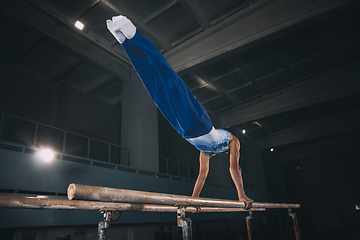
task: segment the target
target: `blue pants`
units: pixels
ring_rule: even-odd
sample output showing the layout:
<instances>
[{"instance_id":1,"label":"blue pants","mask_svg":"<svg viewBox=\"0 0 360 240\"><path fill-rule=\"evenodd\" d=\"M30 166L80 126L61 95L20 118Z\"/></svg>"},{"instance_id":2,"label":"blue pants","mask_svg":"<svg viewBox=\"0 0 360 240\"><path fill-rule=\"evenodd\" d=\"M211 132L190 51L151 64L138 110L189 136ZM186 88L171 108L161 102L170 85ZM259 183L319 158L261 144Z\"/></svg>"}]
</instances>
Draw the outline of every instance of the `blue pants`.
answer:
<instances>
[{"instance_id":1,"label":"blue pants","mask_svg":"<svg viewBox=\"0 0 360 240\"><path fill-rule=\"evenodd\" d=\"M149 40L143 37L137 29L135 36L131 39L126 39L122 44L132 64L150 96L160 111L168 121L179 133L184 138L191 138L200 136L210 132L213 126L209 117L206 111L199 101L195 98L190 90L180 77L176 74L163 56Z\"/></svg>"}]
</instances>

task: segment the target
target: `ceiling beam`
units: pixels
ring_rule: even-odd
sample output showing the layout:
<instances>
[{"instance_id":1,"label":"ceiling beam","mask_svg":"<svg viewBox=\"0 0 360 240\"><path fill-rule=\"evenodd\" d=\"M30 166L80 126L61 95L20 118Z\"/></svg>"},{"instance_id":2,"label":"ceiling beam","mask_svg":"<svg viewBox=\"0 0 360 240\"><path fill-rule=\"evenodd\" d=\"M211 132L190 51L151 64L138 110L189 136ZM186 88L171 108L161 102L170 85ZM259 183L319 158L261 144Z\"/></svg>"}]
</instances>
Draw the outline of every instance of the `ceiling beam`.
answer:
<instances>
[{"instance_id":1,"label":"ceiling beam","mask_svg":"<svg viewBox=\"0 0 360 240\"><path fill-rule=\"evenodd\" d=\"M252 123L255 124L261 128L262 128L269 132L270 133L273 131L261 121L259 120Z\"/></svg>"},{"instance_id":2,"label":"ceiling beam","mask_svg":"<svg viewBox=\"0 0 360 240\"><path fill-rule=\"evenodd\" d=\"M97 4L101 1L99 0L89 0L88 2L87 0L87 5L80 10L74 17L73 15L73 20L75 20L79 19L86 13L91 9Z\"/></svg>"},{"instance_id":3,"label":"ceiling beam","mask_svg":"<svg viewBox=\"0 0 360 240\"><path fill-rule=\"evenodd\" d=\"M149 23L158 17L163 14L168 10L177 4L177 2L176 0L172 0L172 1L166 4L166 5L159 9L143 20L143 24L145 24L145 25Z\"/></svg>"},{"instance_id":4,"label":"ceiling beam","mask_svg":"<svg viewBox=\"0 0 360 240\"><path fill-rule=\"evenodd\" d=\"M206 29L210 27L210 23L209 19L205 16L203 14L198 8L192 0L178 0L178 1L183 8L194 18L203 29Z\"/></svg>"},{"instance_id":5,"label":"ceiling beam","mask_svg":"<svg viewBox=\"0 0 360 240\"><path fill-rule=\"evenodd\" d=\"M141 33L152 41L159 45L162 48L167 51L168 50L172 47L170 43L159 34L156 34L156 30L153 29L151 30L147 27L142 18L138 16L128 7L120 1L116 1L116 5L112 3L108 0L100 0L105 4L111 9L117 13L120 14L126 15L134 24L141 32Z\"/></svg>"},{"instance_id":6,"label":"ceiling beam","mask_svg":"<svg viewBox=\"0 0 360 240\"><path fill-rule=\"evenodd\" d=\"M18 25L6 18L2 16L0 16L1 23L0 28L2 30L2 34L8 34L13 35L17 37L16 41L10 46L6 46L6 47L2 53L1 59L1 63L2 67L5 66L10 66L21 60L24 56L30 52L43 41L43 38L31 32L26 29L22 28L19 29Z\"/></svg>"},{"instance_id":7,"label":"ceiling beam","mask_svg":"<svg viewBox=\"0 0 360 240\"><path fill-rule=\"evenodd\" d=\"M98 79L94 82L90 84L86 87L84 88L83 92L86 94L92 94L99 90L110 83L117 78L110 76L109 75Z\"/></svg>"},{"instance_id":8,"label":"ceiling beam","mask_svg":"<svg viewBox=\"0 0 360 240\"><path fill-rule=\"evenodd\" d=\"M192 74L190 75L196 75L201 79L203 80L213 88L217 90L222 96L235 106L237 105L237 102L235 98L229 96L226 92L226 90L221 87L218 83L214 82L211 78L206 72L202 70L199 70L195 73L197 74Z\"/></svg>"},{"instance_id":9,"label":"ceiling beam","mask_svg":"<svg viewBox=\"0 0 360 240\"><path fill-rule=\"evenodd\" d=\"M354 149L360 149L360 139L357 132L357 136L352 136L355 134L348 134L339 136L335 136L320 140L315 142L313 141L306 145L292 149L282 153L278 154L278 159L281 161L288 161L297 160L319 156L327 154L330 154L338 152L347 151Z\"/></svg>"},{"instance_id":10,"label":"ceiling beam","mask_svg":"<svg viewBox=\"0 0 360 240\"><path fill-rule=\"evenodd\" d=\"M230 56L246 47L250 47L251 43L258 44L262 41L268 41L268 37L274 37L274 34L282 35L287 33L289 27L300 23L301 26L313 23L313 21L304 21L334 9L338 11L338 7L350 2L352 0L324 0L311 2L300 0L269 0L267 1L259 1L253 4L198 34L192 38L180 44L164 54L170 64L176 72L181 72L193 67L208 61L210 62L224 58Z\"/></svg>"},{"instance_id":11,"label":"ceiling beam","mask_svg":"<svg viewBox=\"0 0 360 240\"><path fill-rule=\"evenodd\" d=\"M256 1L252 0L246 0L247 4L250 5L254 3Z\"/></svg>"},{"instance_id":12,"label":"ceiling beam","mask_svg":"<svg viewBox=\"0 0 360 240\"><path fill-rule=\"evenodd\" d=\"M96 44L86 39L74 29L72 29L68 26L60 24L57 20L36 7L27 1L13 0L14 1L9 1L5 4L1 4L0 10L5 16L9 16L21 22L26 26L33 28L47 39L51 41L66 47L71 51L89 62L97 64L104 70L126 82L129 78L129 72L130 64L123 61L103 49Z\"/></svg>"},{"instance_id":13,"label":"ceiling beam","mask_svg":"<svg viewBox=\"0 0 360 240\"><path fill-rule=\"evenodd\" d=\"M74 28L74 23L80 18L75 18L79 15L73 16L69 16L65 14L47 1L45 0L30 0L31 3L48 13L53 17L68 26L72 29L76 30L78 34L80 34L108 52L114 55L120 59L125 63L130 65L130 62L127 57L125 53L119 53L114 51L111 47L112 45L102 37L97 34L86 26L82 31L78 31L78 29ZM90 2L85 6L83 10L80 14L86 14L86 12L91 10L95 5L99 3L99 1L94 2ZM105 29L105 22L104 27Z\"/></svg>"},{"instance_id":14,"label":"ceiling beam","mask_svg":"<svg viewBox=\"0 0 360 240\"><path fill-rule=\"evenodd\" d=\"M353 62L334 71L316 77L300 84L294 85L265 96L261 99L250 102L239 107L223 113L222 114L219 119L222 127L235 125L258 120L262 118L285 112L291 110L297 109L319 103L351 95L352 94L360 92L360 83L359 79L360 73L360 67L359 69L360 60Z\"/></svg>"},{"instance_id":15,"label":"ceiling beam","mask_svg":"<svg viewBox=\"0 0 360 240\"><path fill-rule=\"evenodd\" d=\"M246 77L248 81L252 83L261 94L264 95L266 94L265 87L264 89L263 85L258 84L257 80L248 72L244 66L244 64L240 58L233 58L233 63L235 64L242 74L242 75Z\"/></svg>"},{"instance_id":16,"label":"ceiling beam","mask_svg":"<svg viewBox=\"0 0 360 240\"><path fill-rule=\"evenodd\" d=\"M280 45L279 41L276 40L271 43L273 47L277 52L282 62L284 67L285 67L285 71L288 77L293 84L297 83L295 78L291 72L290 69L290 65L291 65L284 52L281 45Z\"/></svg>"},{"instance_id":17,"label":"ceiling beam","mask_svg":"<svg viewBox=\"0 0 360 240\"><path fill-rule=\"evenodd\" d=\"M347 109L339 112L335 114L314 120L304 124L302 124L277 132L271 134L257 139L259 149L264 149L308 140L318 138L324 137L360 129L360 106L355 106L357 107Z\"/></svg>"},{"instance_id":18,"label":"ceiling beam","mask_svg":"<svg viewBox=\"0 0 360 240\"><path fill-rule=\"evenodd\" d=\"M60 80L83 63L83 60L82 60L78 58L73 58L75 59L68 60L60 70L56 71L50 76L46 79L47 83L51 83L51 84L59 82Z\"/></svg>"}]
</instances>

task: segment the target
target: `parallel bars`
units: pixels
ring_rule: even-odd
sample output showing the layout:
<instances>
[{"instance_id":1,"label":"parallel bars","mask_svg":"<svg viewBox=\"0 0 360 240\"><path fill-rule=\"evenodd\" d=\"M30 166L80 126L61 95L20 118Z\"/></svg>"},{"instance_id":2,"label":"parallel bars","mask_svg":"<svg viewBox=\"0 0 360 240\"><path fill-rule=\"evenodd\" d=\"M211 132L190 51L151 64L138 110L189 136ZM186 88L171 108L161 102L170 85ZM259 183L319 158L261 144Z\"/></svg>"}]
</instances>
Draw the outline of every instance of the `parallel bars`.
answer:
<instances>
[{"instance_id":1,"label":"parallel bars","mask_svg":"<svg viewBox=\"0 0 360 240\"><path fill-rule=\"evenodd\" d=\"M137 203L162 204L176 206L176 205L183 206L210 207L245 208L245 203L239 201L209 198L191 197L182 195L178 195L130 190L102 187L74 184L70 184L67 191L69 200L73 200L77 199L102 201L117 202ZM260 203L254 202L251 208L300 208L300 204L272 203Z\"/></svg>"},{"instance_id":2,"label":"parallel bars","mask_svg":"<svg viewBox=\"0 0 360 240\"><path fill-rule=\"evenodd\" d=\"M98 223L98 240L105 240L105 230L110 227L110 222L114 213L122 211L161 212L177 212L177 222L179 227L182 227L183 240L192 240L192 227L191 219L185 217L185 212L194 212L197 207L201 207L201 212L239 212L246 211L250 213L246 219L248 234L248 239L252 240L251 226L250 222L253 211L264 211L268 208L283 208L288 209L289 215L293 221L296 239L300 240L300 234L298 230L298 226L296 214L292 212L292 208L300 208L300 204L274 203L263 203L253 202L251 210L244 210L245 203L240 201L220 199L192 197L187 196L140 191L120 189L74 184L70 184L68 188L68 200L64 199L41 198L27 197L0 196L0 208L18 208L72 210L93 210L100 211L104 216L104 221ZM88 200L92 201L81 201L75 199Z\"/></svg>"}]
</instances>

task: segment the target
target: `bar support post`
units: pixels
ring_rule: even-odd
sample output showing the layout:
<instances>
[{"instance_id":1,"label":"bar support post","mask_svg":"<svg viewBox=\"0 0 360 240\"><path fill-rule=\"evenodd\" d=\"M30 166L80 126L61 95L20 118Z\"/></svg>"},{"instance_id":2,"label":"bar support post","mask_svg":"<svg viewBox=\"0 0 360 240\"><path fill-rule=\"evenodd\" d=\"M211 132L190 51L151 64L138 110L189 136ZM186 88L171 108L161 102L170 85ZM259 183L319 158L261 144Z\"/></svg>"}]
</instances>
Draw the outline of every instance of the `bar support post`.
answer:
<instances>
[{"instance_id":1,"label":"bar support post","mask_svg":"<svg viewBox=\"0 0 360 240\"><path fill-rule=\"evenodd\" d=\"M292 218L293 222L294 229L296 240L301 240L300 236L300 232L298 227L298 223L296 213L293 213L291 208L288 209L289 215Z\"/></svg>"},{"instance_id":2,"label":"bar support post","mask_svg":"<svg viewBox=\"0 0 360 240\"><path fill-rule=\"evenodd\" d=\"M190 218L185 218L185 208L187 207L179 206L177 210L177 225L182 228L182 232L183 240L192 240L192 222Z\"/></svg>"},{"instance_id":3,"label":"bar support post","mask_svg":"<svg viewBox=\"0 0 360 240\"><path fill-rule=\"evenodd\" d=\"M248 236L248 240L252 240L252 235L251 224L250 220L252 219L252 213L253 215L252 211L249 211L249 216L246 217L246 223Z\"/></svg>"},{"instance_id":4,"label":"bar support post","mask_svg":"<svg viewBox=\"0 0 360 240\"><path fill-rule=\"evenodd\" d=\"M106 229L110 227L110 224L112 211L106 210L102 210L101 213L103 213L104 217L104 221L100 222L99 221L98 228L98 240L105 240L106 238Z\"/></svg>"}]
</instances>

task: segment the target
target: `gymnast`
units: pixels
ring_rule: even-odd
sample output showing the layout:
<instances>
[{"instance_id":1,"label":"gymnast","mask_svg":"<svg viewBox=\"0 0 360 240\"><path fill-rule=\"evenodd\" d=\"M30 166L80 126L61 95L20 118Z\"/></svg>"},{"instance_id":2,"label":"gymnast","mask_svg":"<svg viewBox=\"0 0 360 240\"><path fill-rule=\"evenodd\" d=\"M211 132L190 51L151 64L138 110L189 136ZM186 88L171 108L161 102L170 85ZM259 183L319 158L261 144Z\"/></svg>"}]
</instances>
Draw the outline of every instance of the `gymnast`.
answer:
<instances>
[{"instance_id":1,"label":"gymnast","mask_svg":"<svg viewBox=\"0 0 360 240\"><path fill-rule=\"evenodd\" d=\"M169 122L181 136L200 151L199 159L200 163L199 174L193 190L192 197L199 197L201 191L203 187L209 171L209 161L212 156L229 150L229 154L230 166L229 170L238 193L238 200L245 202L245 209L251 209L253 200L246 196L244 191L240 165L239 164L240 150L240 142L233 134L226 130L214 128L206 111L199 101L195 98L187 86L180 77L176 74L163 56L151 42L146 37L145 39L129 19L123 16L116 16L111 19L106 21L108 29L122 46L127 54L133 66L150 96L160 111ZM196 212L200 212L202 208L198 208Z\"/></svg>"}]
</instances>

